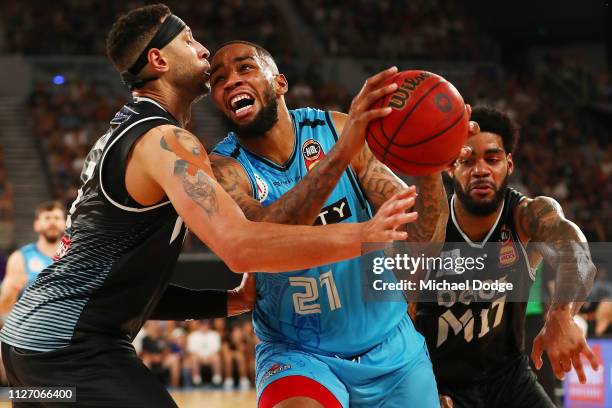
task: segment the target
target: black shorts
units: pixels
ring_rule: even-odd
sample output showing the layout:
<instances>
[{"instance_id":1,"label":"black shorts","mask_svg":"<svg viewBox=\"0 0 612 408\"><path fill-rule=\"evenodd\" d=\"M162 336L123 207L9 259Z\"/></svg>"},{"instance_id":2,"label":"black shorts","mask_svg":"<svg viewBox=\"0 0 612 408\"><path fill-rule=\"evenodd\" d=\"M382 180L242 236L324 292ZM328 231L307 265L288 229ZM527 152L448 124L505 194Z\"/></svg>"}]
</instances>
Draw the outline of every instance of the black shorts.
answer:
<instances>
[{"instance_id":1,"label":"black shorts","mask_svg":"<svg viewBox=\"0 0 612 408\"><path fill-rule=\"evenodd\" d=\"M131 346L114 341L95 338L73 344L63 348L46 352L39 352L21 349L2 343L2 357L10 387L76 387L76 403L14 403L14 407L135 407L178 407L167 390L140 360Z\"/></svg>"},{"instance_id":2,"label":"black shorts","mask_svg":"<svg viewBox=\"0 0 612 408\"><path fill-rule=\"evenodd\" d=\"M508 366L504 373L487 382L475 384L438 384L439 393L451 397L455 408L522 408L526 407L535 408L555 408L555 406L539 383L535 374L529 366L527 355L523 356Z\"/></svg>"}]
</instances>

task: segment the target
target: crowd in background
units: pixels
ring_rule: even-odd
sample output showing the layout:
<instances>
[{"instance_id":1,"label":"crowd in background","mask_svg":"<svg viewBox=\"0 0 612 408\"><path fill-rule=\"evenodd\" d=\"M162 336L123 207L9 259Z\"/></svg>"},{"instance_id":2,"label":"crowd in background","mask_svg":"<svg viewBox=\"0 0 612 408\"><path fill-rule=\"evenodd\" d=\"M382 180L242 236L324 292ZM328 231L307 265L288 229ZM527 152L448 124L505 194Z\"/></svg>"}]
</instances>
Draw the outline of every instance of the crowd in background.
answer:
<instances>
[{"instance_id":1,"label":"crowd in background","mask_svg":"<svg viewBox=\"0 0 612 408\"><path fill-rule=\"evenodd\" d=\"M255 359L255 346L258 342L248 314L235 318L204 320L197 320L186 322L167 322L151 321L147 322L134 341L134 346L143 361L164 384L171 387L189 387L208 386L227 389L250 389L254 385Z\"/></svg>"},{"instance_id":2,"label":"crowd in background","mask_svg":"<svg viewBox=\"0 0 612 408\"><path fill-rule=\"evenodd\" d=\"M3 2L0 6L0 13L3 17L4 27L4 46L0 48L0 52L31 55L105 55L105 41L108 30L117 17L128 11L152 1L133 0L122 2L112 2L101 0L69 0L64 2L62 7L40 7L33 1ZM223 42L234 38L238 29L243 39L267 44L272 52L291 55L293 42L277 8L271 7L267 0L210 0L205 2L194 0L168 0L163 2L170 7L175 14L184 18L194 32L194 36L213 49Z\"/></svg>"},{"instance_id":3,"label":"crowd in background","mask_svg":"<svg viewBox=\"0 0 612 408\"><path fill-rule=\"evenodd\" d=\"M394 0L371 1L367 0L294 0L297 9L309 25L316 28L315 32L328 55L348 57L369 58L381 57L390 58L418 58L456 60L488 60L496 58L497 50L494 41L476 27L454 2L423 0L412 1Z\"/></svg>"}]
</instances>

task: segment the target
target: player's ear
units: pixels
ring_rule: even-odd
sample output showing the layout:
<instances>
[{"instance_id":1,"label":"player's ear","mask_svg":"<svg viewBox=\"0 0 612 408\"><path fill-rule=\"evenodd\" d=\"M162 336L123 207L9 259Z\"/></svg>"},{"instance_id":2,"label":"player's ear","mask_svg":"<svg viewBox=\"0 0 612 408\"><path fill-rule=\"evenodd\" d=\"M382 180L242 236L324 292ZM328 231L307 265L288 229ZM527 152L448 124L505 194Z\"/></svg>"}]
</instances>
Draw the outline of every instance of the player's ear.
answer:
<instances>
[{"instance_id":1,"label":"player's ear","mask_svg":"<svg viewBox=\"0 0 612 408\"><path fill-rule=\"evenodd\" d=\"M276 93L278 96L285 95L288 91L288 82L286 78L283 74L278 74L274 76L275 89Z\"/></svg>"},{"instance_id":2,"label":"player's ear","mask_svg":"<svg viewBox=\"0 0 612 408\"><path fill-rule=\"evenodd\" d=\"M169 67L167 56L158 49L152 48L148 53L148 57L149 65L154 72L162 73L168 71Z\"/></svg>"},{"instance_id":3,"label":"player's ear","mask_svg":"<svg viewBox=\"0 0 612 408\"><path fill-rule=\"evenodd\" d=\"M507 154L508 169L508 173L509 175L513 173L513 163L512 154L510 153Z\"/></svg>"}]
</instances>

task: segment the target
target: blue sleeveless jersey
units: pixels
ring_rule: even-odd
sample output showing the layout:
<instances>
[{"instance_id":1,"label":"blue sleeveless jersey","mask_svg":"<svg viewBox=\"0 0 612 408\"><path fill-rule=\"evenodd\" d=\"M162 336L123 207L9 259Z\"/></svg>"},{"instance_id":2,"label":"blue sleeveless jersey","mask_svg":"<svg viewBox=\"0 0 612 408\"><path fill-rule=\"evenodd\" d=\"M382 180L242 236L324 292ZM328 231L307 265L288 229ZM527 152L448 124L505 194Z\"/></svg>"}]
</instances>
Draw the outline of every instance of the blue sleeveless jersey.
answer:
<instances>
[{"instance_id":1,"label":"blue sleeveless jersey","mask_svg":"<svg viewBox=\"0 0 612 408\"><path fill-rule=\"evenodd\" d=\"M27 274L27 282L26 286L29 286L36 278L41 271L53 263L53 259L45 255L37 248L36 243L32 243L24 246L19 249L23 256L25 265L25 270Z\"/></svg>"},{"instance_id":2,"label":"blue sleeveless jersey","mask_svg":"<svg viewBox=\"0 0 612 408\"><path fill-rule=\"evenodd\" d=\"M406 304L401 295L390 301L372 301L363 299L362 290L365 285L370 285L362 272L372 269L371 255L310 269L277 274L256 273L258 298L253 315L254 328L258 337L263 341L292 343L305 350L321 354L347 357L364 353L382 341L399 323L406 315ZM215 147L213 154L234 158L241 164L249 177L254 198L266 206L278 199L298 183L316 163L330 151L338 137L329 112L308 108L290 111L294 127L294 148L288 162L280 166L245 149L239 142L235 134L231 133ZM348 168L340 179L314 224L328 224L342 222L362 222L371 218L372 211L352 169ZM424 341L409 323L417 347Z\"/></svg>"}]
</instances>

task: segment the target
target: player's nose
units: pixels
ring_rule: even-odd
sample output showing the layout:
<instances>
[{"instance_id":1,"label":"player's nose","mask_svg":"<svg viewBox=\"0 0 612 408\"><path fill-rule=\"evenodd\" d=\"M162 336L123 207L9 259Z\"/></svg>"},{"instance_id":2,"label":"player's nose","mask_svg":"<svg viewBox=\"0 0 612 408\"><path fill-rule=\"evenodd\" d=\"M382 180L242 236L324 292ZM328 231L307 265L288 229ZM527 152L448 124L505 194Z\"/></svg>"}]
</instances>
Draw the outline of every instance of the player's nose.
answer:
<instances>
[{"instance_id":1,"label":"player's nose","mask_svg":"<svg viewBox=\"0 0 612 408\"><path fill-rule=\"evenodd\" d=\"M198 57L201 59L207 59L210 55L210 51L201 44L198 41L198 44L200 48L198 51Z\"/></svg>"},{"instance_id":2,"label":"player's nose","mask_svg":"<svg viewBox=\"0 0 612 408\"><path fill-rule=\"evenodd\" d=\"M229 90L231 90L237 87L242 85L244 82L242 79L235 71L231 70L228 74L224 87L224 89Z\"/></svg>"},{"instance_id":3,"label":"player's nose","mask_svg":"<svg viewBox=\"0 0 612 408\"><path fill-rule=\"evenodd\" d=\"M490 175L491 173L490 169L485 160L477 160L474 167L473 166L472 174L475 176L479 176L481 177Z\"/></svg>"}]
</instances>

